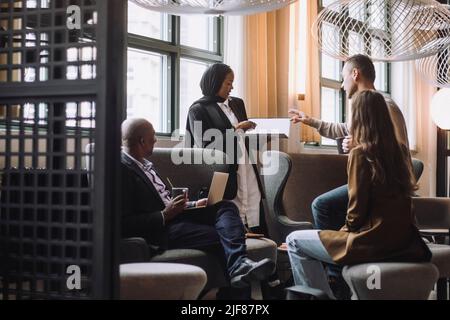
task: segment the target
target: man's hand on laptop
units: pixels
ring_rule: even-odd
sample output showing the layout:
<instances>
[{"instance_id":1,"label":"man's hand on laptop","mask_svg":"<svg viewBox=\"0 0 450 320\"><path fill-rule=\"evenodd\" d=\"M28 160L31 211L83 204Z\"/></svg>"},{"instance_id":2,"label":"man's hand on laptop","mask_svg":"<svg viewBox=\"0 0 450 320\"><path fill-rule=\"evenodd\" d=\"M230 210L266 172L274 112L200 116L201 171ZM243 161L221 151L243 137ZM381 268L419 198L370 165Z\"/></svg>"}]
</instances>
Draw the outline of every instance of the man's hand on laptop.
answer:
<instances>
[{"instance_id":1,"label":"man's hand on laptop","mask_svg":"<svg viewBox=\"0 0 450 320\"><path fill-rule=\"evenodd\" d=\"M243 121L236 125L235 129L238 130L243 130L244 132L253 129L255 129L257 125L254 122L250 121Z\"/></svg>"},{"instance_id":2,"label":"man's hand on laptop","mask_svg":"<svg viewBox=\"0 0 450 320\"><path fill-rule=\"evenodd\" d=\"M207 205L208 199L206 198L202 199L201 199L196 202L196 207L206 207Z\"/></svg>"},{"instance_id":3,"label":"man's hand on laptop","mask_svg":"<svg viewBox=\"0 0 450 320\"><path fill-rule=\"evenodd\" d=\"M165 221L167 222L173 219L181 213L185 209L187 201L187 199L185 195L179 195L168 203L166 207L162 212L164 216Z\"/></svg>"},{"instance_id":4,"label":"man's hand on laptop","mask_svg":"<svg viewBox=\"0 0 450 320\"><path fill-rule=\"evenodd\" d=\"M289 112L289 116L291 117L291 121L296 124L301 122L307 125L310 125L311 123L311 118L303 112L296 109L290 109Z\"/></svg>"}]
</instances>

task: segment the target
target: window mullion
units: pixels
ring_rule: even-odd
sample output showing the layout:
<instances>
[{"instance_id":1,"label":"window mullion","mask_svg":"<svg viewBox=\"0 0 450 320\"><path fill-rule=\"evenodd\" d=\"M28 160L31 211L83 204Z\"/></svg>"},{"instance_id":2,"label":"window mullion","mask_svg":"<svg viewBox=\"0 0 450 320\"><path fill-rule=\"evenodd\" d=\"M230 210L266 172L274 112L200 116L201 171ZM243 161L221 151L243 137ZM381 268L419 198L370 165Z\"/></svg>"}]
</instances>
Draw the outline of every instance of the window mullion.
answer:
<instances>
[{"instance_id":1,"label":"window mullion","mask_svg":"<svg viewBox=\"0 0 450 320\"><path fill-rule=\"evenodd\" d=\"M341 87L341 82L325 78L321 78L321 85L326 87L336 89L340 89Z\"/></svg>"},{"instance_id":2,"label":"window mullion","mask_svg":"<svg viewBox=\"0 0 450 320\"><path fill-rule=\"evenodd\" d=\"M180 33L181 33L180 21L180 17L178 16L173 15L171 20L172 24L171 28L172 32L172 35L171 40L173 45L178 46L181 44L181 37Z\"/></svg>"},{"instance_id":3,"label":"window mullion","mask_svg":"<svg viewBox=\"0 0 450 320\"><path fill-rule=\"evenodd\" d=\"M190 47L180 47L178 51L182 57L187 58L204 61L213 62L222 62L223 60L223 56L218 55L205 51L197 49L194 49Z\"/></svg>"},{"instance_id":4,"label":"window mullion","mask_svg":"<svg viewBox=\"0 0 450 320\"><path fill-rule=\"evenodd\" d=\"M180 121L179 117L180 109L180 62L181 58L179 53L173 55L173 67L172 73L173 79L171 85L172 85L171 96L172 101L171 114L171 133L178 128L180 128Z\"/></svg>"},{"instance_id":5,"label":"window mullion","mask_svg":"<svg viewBox=\"0 0 450 320\"><path fill-rule=\"evenodd\" d=\"M175 129L180 127L179 111L180 109L179 99L180 91L180 68L181 48L180 50L181 42L181 18L178 16L172 16L172 42L177 48L176 52L171 54L170 83L169 89L170 104L170 108L166 111L169 113L168 117L170 120L170 130L172 133Z\"/></svg>"},{"instance_id":6,"label":"window mullion","mask_svg":"<svg viewBox=\"0 0 450 320\"><path fill-rule=\"evenodd\" d=\"M129 34L128 37L128 47L134 48L142 50L155 52L163 54L169 54L175 52L180 49L178 47L168 42L156 39L148 38L139 35Z\"/></svg>"},{"instance_id":7,"label":"window mullion","mask_svg":"<svg viewBox=\"0 0 450 320\"><path fill-rule=\"evenodd\" d=\"M215 36L215 52L223 58L224 54L224 45L223 47L224 39L224 20L223 15L215 20L214 26L215 26L214 34Z\"/></svg>"}]
</instances>

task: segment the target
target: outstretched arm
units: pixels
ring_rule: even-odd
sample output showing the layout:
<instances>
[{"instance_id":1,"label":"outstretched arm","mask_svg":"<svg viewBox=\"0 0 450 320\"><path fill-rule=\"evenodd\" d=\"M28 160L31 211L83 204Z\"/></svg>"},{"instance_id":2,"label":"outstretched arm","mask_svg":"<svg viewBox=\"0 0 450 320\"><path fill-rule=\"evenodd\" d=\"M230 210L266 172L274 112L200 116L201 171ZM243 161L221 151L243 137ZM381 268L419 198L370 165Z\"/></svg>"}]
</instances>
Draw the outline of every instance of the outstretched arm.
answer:
<instances>
[{"instance_id":1,"label":"outstretched arm","mask_svg":"<svg viewBox=\"0 0 450 320\"><path fill-rule=\"evenodd\" d=\"M338 123L326 122L309 116L303 112L295 109L290 109L289 114L293 123L302 123L309 126L314 128L318 131L321 136L332 139L348 136L349 132L347 124L343 123Z\"/></svg>"}]
</instances>

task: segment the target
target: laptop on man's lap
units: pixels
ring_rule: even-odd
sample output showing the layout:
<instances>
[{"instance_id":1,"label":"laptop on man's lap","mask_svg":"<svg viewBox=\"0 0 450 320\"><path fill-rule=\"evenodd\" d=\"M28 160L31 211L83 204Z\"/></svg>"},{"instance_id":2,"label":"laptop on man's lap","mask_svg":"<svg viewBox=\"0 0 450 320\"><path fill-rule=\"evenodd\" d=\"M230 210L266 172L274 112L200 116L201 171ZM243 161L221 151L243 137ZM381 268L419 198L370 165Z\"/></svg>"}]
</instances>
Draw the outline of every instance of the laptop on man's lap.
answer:
<instances>
[{"instance_id":1,"label":"laptop on man's lap","mask_svg":"<svg viewBox=\"0 0 450 320\"><path fill-rule=\"evenodd\" d=\"M229 175L228 173L218 172L214 172L213 178L209 189L207 206L212 206L223 200L224 195ZM205 208L206 206L201 206L197 207L193 207L185 210L189 210L201 208Z\"/></svg>"}]
</instances>

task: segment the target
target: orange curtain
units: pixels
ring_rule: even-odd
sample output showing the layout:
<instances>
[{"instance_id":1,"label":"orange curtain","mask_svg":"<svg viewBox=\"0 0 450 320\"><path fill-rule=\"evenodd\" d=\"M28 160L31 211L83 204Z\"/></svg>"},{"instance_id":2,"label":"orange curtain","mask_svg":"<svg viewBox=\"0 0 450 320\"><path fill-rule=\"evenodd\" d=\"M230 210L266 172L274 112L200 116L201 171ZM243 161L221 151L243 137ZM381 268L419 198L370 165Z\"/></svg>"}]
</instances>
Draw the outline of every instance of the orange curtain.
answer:
<instances>
[{"instance_id":1,"label":"orange curtain","mask_svg":"<svg viewBox=\"0 0 450 320\"><path fill-rule=\"evenodd\" d=\"M306 72L305 101L302 110L307 114L317 118L321 118L320 109L320 81L319 50L311 35L311 28L318 14L318 1L302 0L301 5L306 5L306 15L307 13L306 22L308 32L306 38ZM320 136L315 129L313 129L305 125L302 125L302 141L320 141Z\"/></svg>"},{"instance_id":2,"label":"orange curtain","mask_svg":"<svg viewBox=\"0 0 450 320\"><path fill-rule=\"evenodd\" d=\"M287 117L289 108L296 107L315 117L320 117L320 86L318 49L313 42L310 31L317 14L317 1L305 0L299 0L294 4L274 12L265 13L244 17L244 45L245 95L247 110L250 117ZM311 128L303 126L300 138L304 141L319 140L320 136ZM306 97L304 101L297 101L298 94L302 94ZM306 11L306 16L301 14L302 10ZM301 31L305 33L301 37ZM305 62L301 63L302 57ZM299 85L300 81L305 83Z\"/></svg>"},{"instance_id":3,"label":"orange curtain","mask_svg":"<svg viewBox=\"0 0 450 320\"><path fill-rule=\"evenodd\" d=\"M244 22L245 37L244 38L245 48L244 52L245 88L245 94L247 110L250 117L279 117L287 115L286 109L288 88L289 56L289 6L280 10L245 17Z\"/></svg>"}]
</instances>

